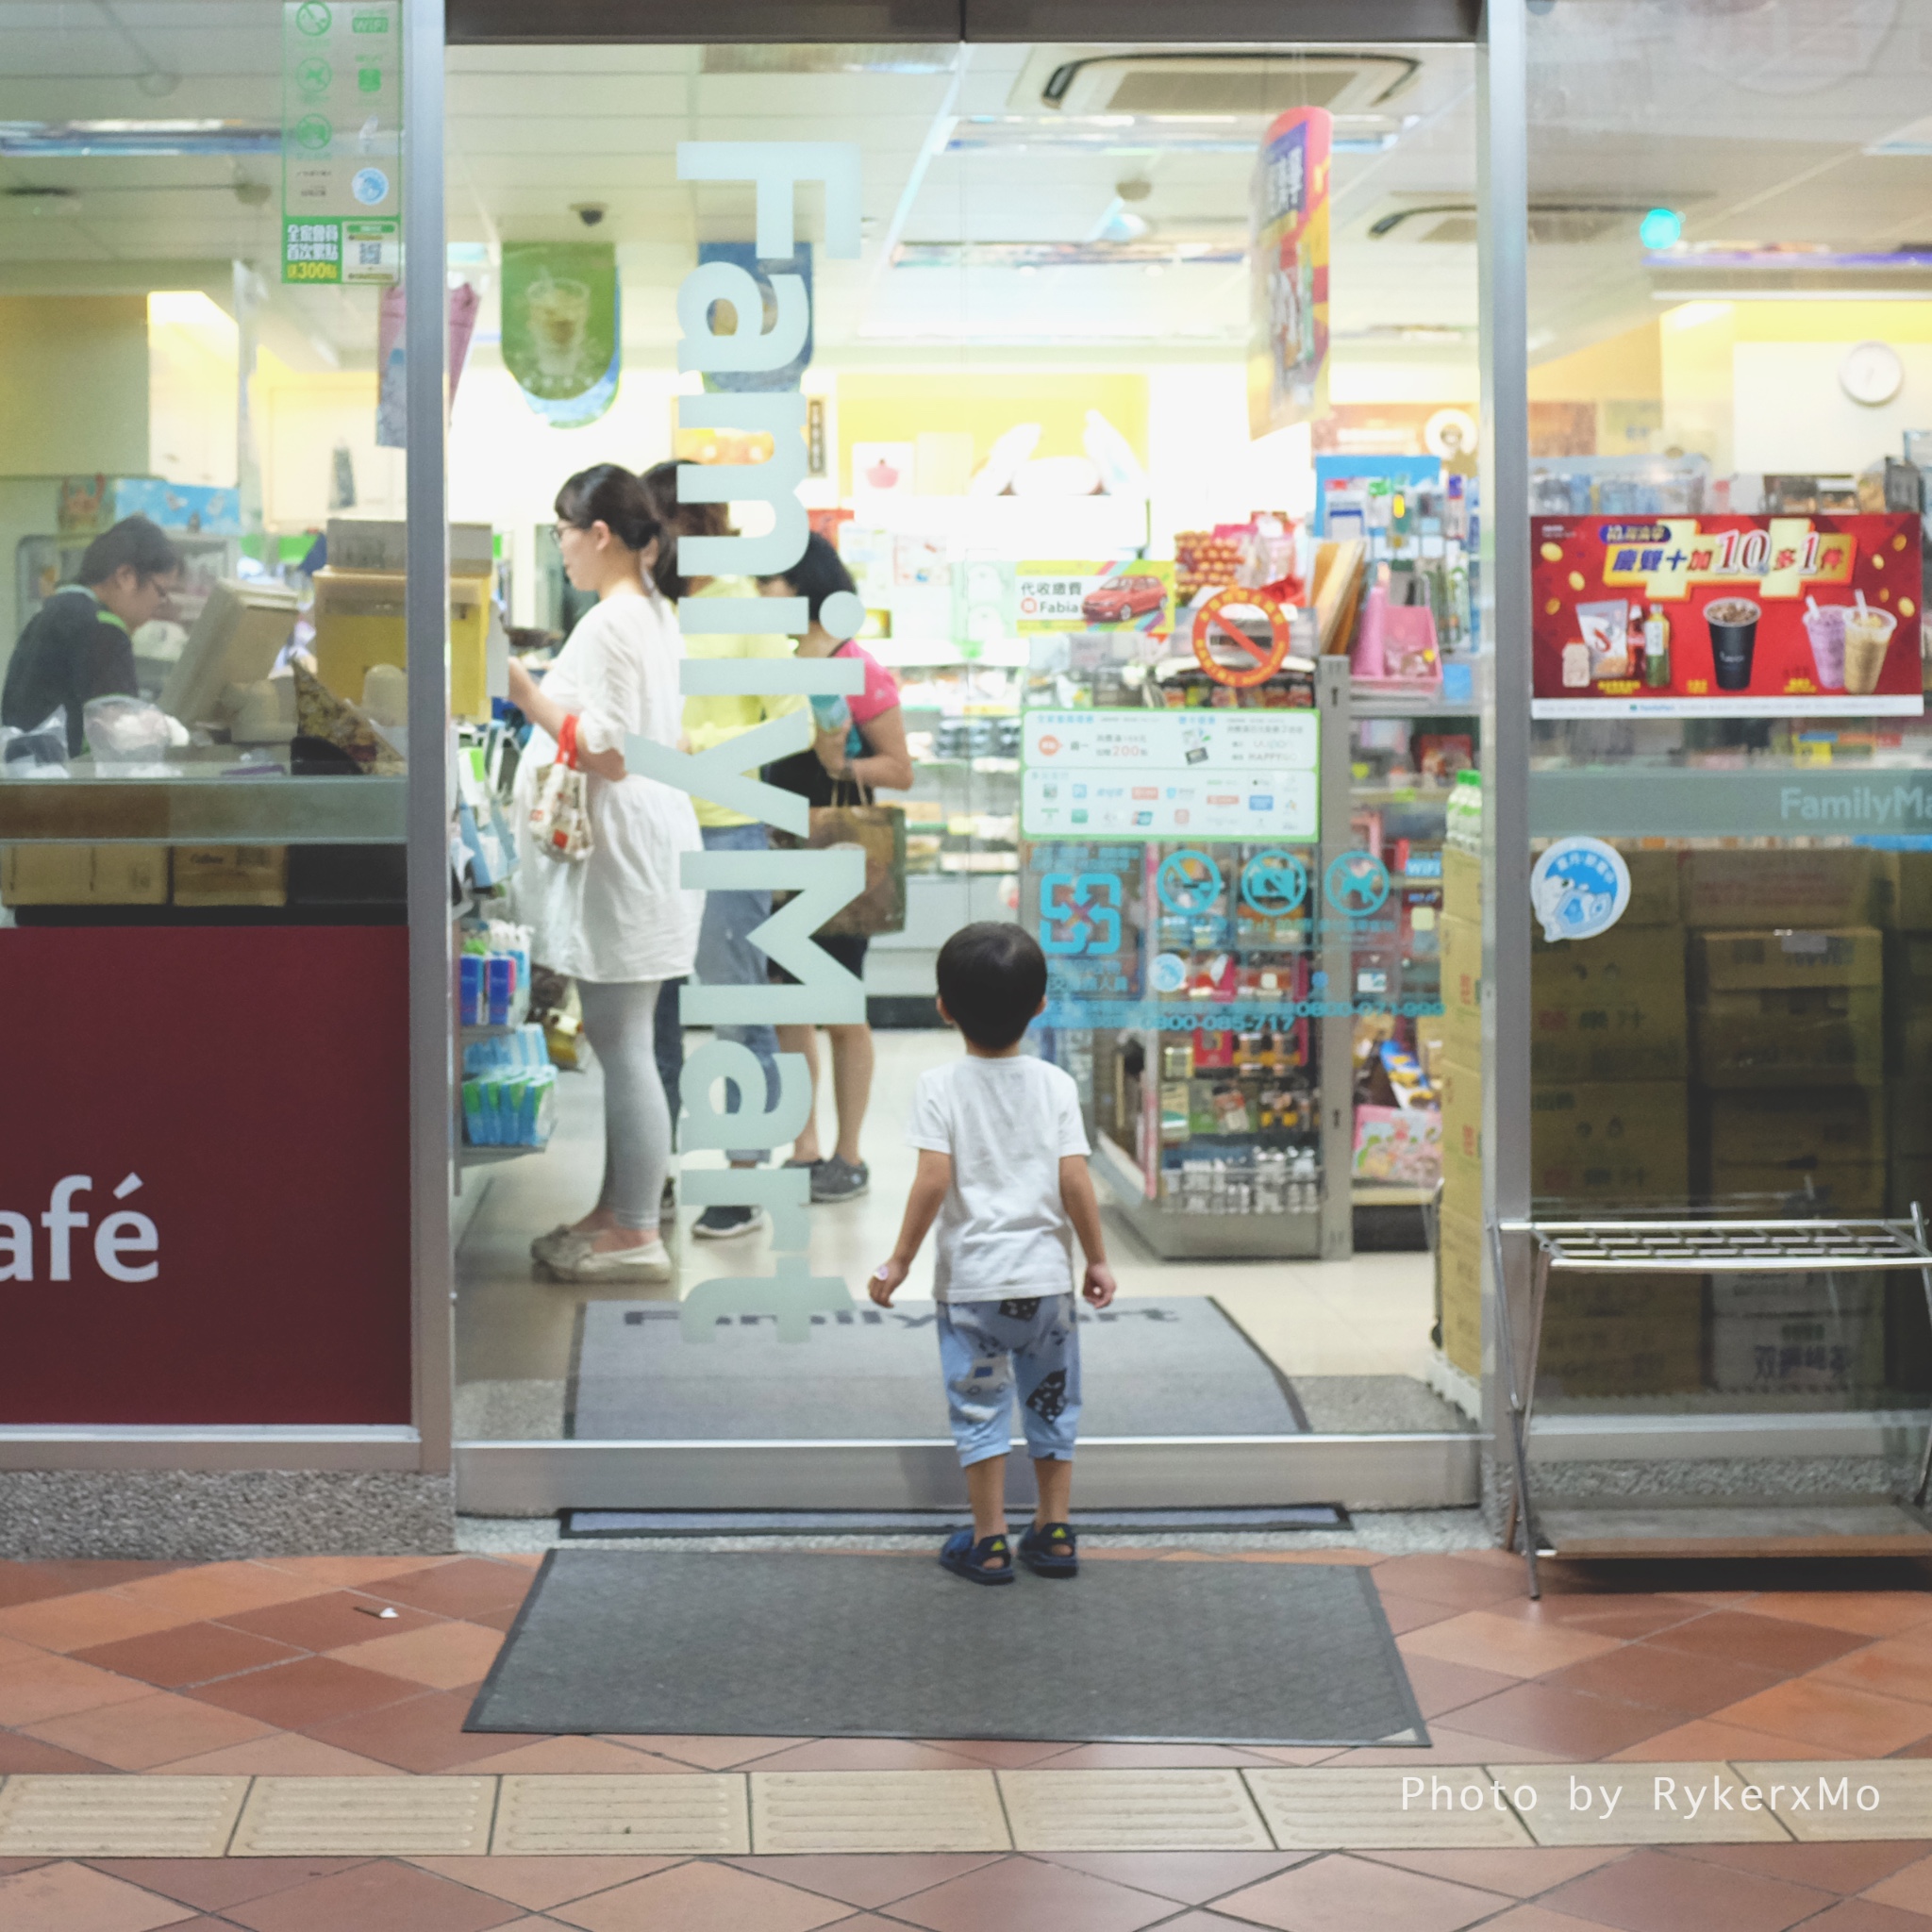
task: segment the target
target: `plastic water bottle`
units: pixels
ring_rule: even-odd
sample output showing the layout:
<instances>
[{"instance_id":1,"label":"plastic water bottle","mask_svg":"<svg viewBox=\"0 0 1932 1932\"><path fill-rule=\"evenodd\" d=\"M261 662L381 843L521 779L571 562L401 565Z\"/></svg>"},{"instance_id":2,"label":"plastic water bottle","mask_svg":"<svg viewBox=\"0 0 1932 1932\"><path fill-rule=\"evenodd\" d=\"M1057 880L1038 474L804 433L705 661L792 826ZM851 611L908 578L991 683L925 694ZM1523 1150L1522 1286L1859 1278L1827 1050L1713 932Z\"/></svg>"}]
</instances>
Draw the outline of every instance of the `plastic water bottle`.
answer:
<instances>
[{"instance_id":1,"label":"plastic water bottle","mask_svg":"<svg viewBox=\"0 0 1932 1932\"><path fill-rule=\"evenodd\" d=\"M843 695L813 695L809 701L816 728L820 733L834 732L842 734L849 730L852 721L849 706Z\"/></svg>"}]
</instances>

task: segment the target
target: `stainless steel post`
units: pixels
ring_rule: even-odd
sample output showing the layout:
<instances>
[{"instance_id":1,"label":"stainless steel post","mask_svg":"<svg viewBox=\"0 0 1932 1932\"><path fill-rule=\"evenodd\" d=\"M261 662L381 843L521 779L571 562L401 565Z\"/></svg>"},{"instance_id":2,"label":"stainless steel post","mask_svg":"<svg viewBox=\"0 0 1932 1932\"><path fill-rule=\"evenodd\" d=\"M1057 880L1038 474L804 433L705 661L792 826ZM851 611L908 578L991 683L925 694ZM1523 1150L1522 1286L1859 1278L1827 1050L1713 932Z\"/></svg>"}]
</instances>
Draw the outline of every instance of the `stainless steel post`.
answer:
<instances>
[{"instance_id":1,"label":"stainless steel post","mask_svg":"<svg viewBox=\"0 0 1932 1932\"><path fill-rule=\"evenodd\" d=\"M1353 1255L1352 1162L1354 1129L1353 1085L1353 953L1346 916L1327 902L1324 887L1328 865L1351 846L1350 708L1350 663L1344 656L1324 656L1317 659L1316 693L1320 739L1320 837L1309 891L1316 941L1316 967L1325 989L1319 996L1332 1010L1317 1022L1322 1190L1319 1257L1324 1260L1347 1259Z\"/></svg>"},{"instance_id":2,"label":"stainless steel post","mask_svg":"<svg viewBox=\"0 0 1932 1932\"><path fill-rule=\"evenodd\" d=\"M1479 119L1478 192L1481 340L1481 575L1486 642L1494 661L1482 718L1484 811L1483 1136L1485 1216L1491 1226L1527 1221L1530 1212L1529 1074L1530 935L1527 779L1531 746L1530 575L1528 508L1526 25L1524 0L1487 0L1477 70ZM1527 1300L1528 1241L1498 1235L1490 1251L1495 1275L1486 1300L1484 1402L1498 1461L1507 1453L1496 1362L1504 1293Z\"/></svg>"},{"instance_id":3,"label":"stainless steel post","mask_svg":"<svg viewBox=\"0 0 1932 1932\"><path fill-rule=\"evenodd\" d=\"M452 810L449 714L443 147L444 0L404 0L403 254L408 447L406 459L408 783L407 810L413 1317L413 1404L424 1472L450 1469L453 1372L451 1207L453 1137L452 933L448 834Z\"/></svg>"}]
</instances>

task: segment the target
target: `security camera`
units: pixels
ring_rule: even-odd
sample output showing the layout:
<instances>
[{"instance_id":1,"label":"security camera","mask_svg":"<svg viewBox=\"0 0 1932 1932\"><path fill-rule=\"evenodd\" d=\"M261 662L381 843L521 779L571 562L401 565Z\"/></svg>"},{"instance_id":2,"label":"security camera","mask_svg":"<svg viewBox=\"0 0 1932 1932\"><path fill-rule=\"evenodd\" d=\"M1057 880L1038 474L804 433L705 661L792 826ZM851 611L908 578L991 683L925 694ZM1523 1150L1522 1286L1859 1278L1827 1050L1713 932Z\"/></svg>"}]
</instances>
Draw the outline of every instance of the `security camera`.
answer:
<instances>
[{"instance_id":1,"label":"security camera","mask_svg":"<svg viewBox=\"0 0 1932 1932\"><path fill-rule=\"evenodd\" d=\"M608 211L606 205L599 203L572 204L572 210L586 227L594 227L602 224Z\"/></svg>"}]
</instances>

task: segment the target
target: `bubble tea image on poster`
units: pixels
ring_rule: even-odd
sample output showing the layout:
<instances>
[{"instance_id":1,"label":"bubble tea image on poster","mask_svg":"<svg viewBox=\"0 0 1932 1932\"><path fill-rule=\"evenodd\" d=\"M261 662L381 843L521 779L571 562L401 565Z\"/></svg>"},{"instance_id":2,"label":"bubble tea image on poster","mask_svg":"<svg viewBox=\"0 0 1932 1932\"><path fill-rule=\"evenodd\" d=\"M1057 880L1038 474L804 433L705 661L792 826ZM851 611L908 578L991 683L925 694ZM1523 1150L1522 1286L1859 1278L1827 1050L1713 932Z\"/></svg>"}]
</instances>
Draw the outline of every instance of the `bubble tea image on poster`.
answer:
<instances>
[{"instance_id":1,"label":"bubble tea image on poster","mask_svg":"<svg viewBox=\"0 0 1932 1932\"><path fill-rule=\"evenodd\" d=\"M1923 596L1917 519L1906 513L1807 516L1532 518L1534 716L1549 719L1621 716L1917 715L1924 710L1920 606Z\"/></svg>"}]
</instances>

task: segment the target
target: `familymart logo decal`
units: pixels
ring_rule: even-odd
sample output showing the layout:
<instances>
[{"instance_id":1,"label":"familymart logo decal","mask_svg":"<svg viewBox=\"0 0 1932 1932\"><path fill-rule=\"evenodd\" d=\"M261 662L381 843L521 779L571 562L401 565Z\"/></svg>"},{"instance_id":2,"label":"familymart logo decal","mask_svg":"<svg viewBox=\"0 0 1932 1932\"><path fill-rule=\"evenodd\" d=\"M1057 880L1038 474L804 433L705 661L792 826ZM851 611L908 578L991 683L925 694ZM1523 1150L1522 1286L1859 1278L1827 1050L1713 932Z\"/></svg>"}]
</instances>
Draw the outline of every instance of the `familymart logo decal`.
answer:
<instances>
[{"instance_id":1,"label":"familymart logo decal","mask_svg":"<svg viewBox=\"0 0 1932 1932\"><path fill-rule=\"evenodd\" d=\"M865 887L861 851L789 849L759 852L691 852L682 858L682 883L694 888L795 893L748 937L798 983L708 986L693 977L682 992L682 1016L691 1026L862 1024L866 1015L863 984L815 943L812 934ZM679 396L678 426L769 434L773 455L761 463L680 466L680 502L768 504L772 527L758 534L680 540L685 565L693 575L784 576L804 556L810 526L799 489L807 475L806 398L799 390ZM759 1206L770 1213L776 1261L771 1275L715 1278L695 1286L680 1306L681 1333L689 1342L712 1343L722 1318L771 1315L783 1341L808 1341L814 1316L854 1307L842 1278L812 1274L808 1256L808 1173L778 1167L685 1173L680 1193L696 1206ZM678 144L680 180L754 184L757 259L775 264L795 258L794 191L808 182L823 187L824 251L836 258L860 255L859 146L845 142L700 142ZM738 264L713 260L689 274L676 294L681 373L774 372L794 361L808 336L811 309L804 277L774 269L768 275L776 311L768 329L759 280ZM798 1136L810 1105L810 1080L803 1055L777 1055L778 1096L771 1102L757 1057L741 1043L714 1039L685 1061L679 1149L776 1149ZM801 838L810 829L806 798L762 782L756 769L810 746L810 708L803 706L695 757L633 736L625 744L626 768ZM858 695L864 668L852 660L686 658L680 672L685 695ZM686 598L677 614L686 636L809 630L807 599ZM740 1110L726 1113L713 1097L736 1088ZM717 334L712 325L728 307L734 330Z\"/></svg>"}]
</instances>

